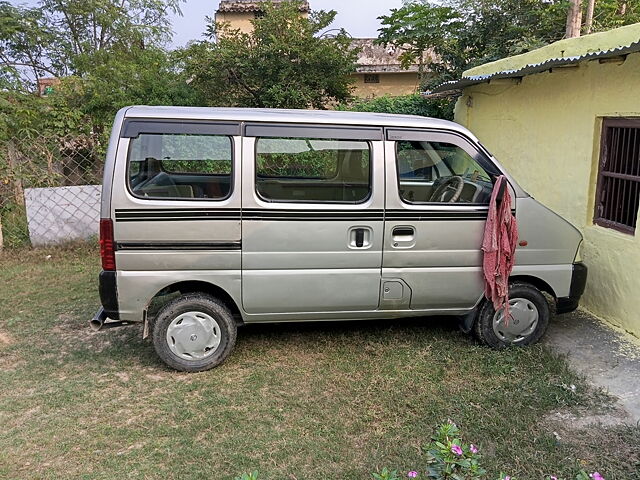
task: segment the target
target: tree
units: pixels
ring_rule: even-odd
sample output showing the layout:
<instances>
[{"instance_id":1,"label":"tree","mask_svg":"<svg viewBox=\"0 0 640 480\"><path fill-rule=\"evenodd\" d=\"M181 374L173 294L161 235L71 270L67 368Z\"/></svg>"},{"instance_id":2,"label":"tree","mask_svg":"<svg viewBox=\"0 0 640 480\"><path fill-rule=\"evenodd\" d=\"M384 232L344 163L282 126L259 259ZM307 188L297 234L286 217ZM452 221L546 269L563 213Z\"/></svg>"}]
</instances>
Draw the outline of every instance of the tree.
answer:
<instances>
[{"instance_id":1,"label":"tree","mask_svg":"<svg viewBox=\"0 0 640 480\"><path fill-rule=\"evenodd\" d=\"M587 0L587 10L585 24L585 32L586 34L590 34L592 30L593 26L593 21L595 5L595 0Z\"/></svg>"},{"instance_id":2,"label":"tree","mask_svg":"<svg viewBox=\"0 0 640 480\"><path fill-rule=\"evenodd\" d=\"M120 107L132 104L170 104L193 105L198 103L194 90L188 86L186 78L179 67L179 59L163 48L171 33L168 12L179 12L179 0L42 0L37 8L15 7L6 2L0 2L0 82L0 86L11 91L32 92L42 76L55 76L62 79L50 99L34 100L38 104L49 105L43 110L46 114L33 116L34 128L41 128L57 112L72 112L82 117L75 128L65 124L69 131L78 131L88 128L95 135L101 135ZM30 105L32 111L37 111L32 102L23 96L11 94L12 103Z\"/></svg>"},{"instance_id":3,"label":"tree","mask_svg":"<svg viewBox=\"0 0 640 480\"><path fill-rule=\"evenodd\" d=\"M78 110L90 117L96 132L110 125L117 110L127 105L169 105L196 106L201 104L196 92L188 83L188 79L182 69L180 61L175 54L156 47L150 47L121 54L118 50L99 52L91 56L96 64L82 77L69 77L63 84L64 90L58 88L53 97L62 96Z\"/></svg>"},{"instance_id":4,"label":"tree","mask_svg":"<svg viewBox=\"0 0 640 480\"><path fill-rule=\"evenodd\" d=\"M15 6L3 0L0 4L0 80L4 88L19 89L28 85L44 75L57 75L59 71L48 57L47 45L54 44L55 33L47 26L44 14L40 9Z\"/></svg>"},{"instance_id":5,"label":"tree","mask_svg":"<svg viewBox=\"0 0 640 480\"><path fill-rule=\"evenodd\" d=\"M354 72L357 53L352 47L349 36L343 31L332 37L319 35L333 22L337 12L315 11L307 18L300 14L298 2L285 2L277 5L266 3L262 4L263 16L252 21L254 30L251 34L232 29L228 24L211 24L208 33L208 40L193 43L181 53L192 86L209 106L232 106L286 108L325 108L329 104L349 99L351 94L351 81L350 74Z\"/></svg>"},{"instance_id":6,"label":"tree","mask_svg":"<svg viewBox=\"0 0 640 480\"><path fill-rule=\"evenodd\" d=\"M421 83L425 80L425 66L428 66L427 54L437 44L440 55L456 49L457 35L463 28L462 15L453 8L446 6L432 5L428 3L409 3L402 8L391 10L391 15L379 17L385 27L381 28L378 42L387 45L392 45L404 50L400 58L402 67L407 68L414 64L418 63Z\"/></svg>"},{"instance_id":7,"label":"tree","mask_svg":"<svg viewBox=\"0 0 640 480\"><path fill-rule=\"evenodd\" d=\"M579 37L581 33L582 17L582 0L570 0L570 3L567 16L566 28L566 32L565 36L568 38Z\"/></svg>"},{"instance_id":8,"label":"tree","mask_svg":"<svg viewBox=\"0 0 640 480\"><path fill-rule=\"evenodd\" d=\"M596 32L606 30L617 27L640 22L640 3L636 0L596 0L593 18L593 27L592 31Z\"/></svg>"},{"instance_id":9,"label":"tree","mask_svg":"<svg viewBox=\"0 0 640 480\"><path fill-rule=\"evenodd\" d=\"M179 5L182 0L41 0L38 6L33 8L14 6L5 1L0 1L0 64L5 78L9 77L18 78L24 86L33 85L41 76L63 76L74 75L83 76L89 73L96 64L94 56L100 52L117 51L121 54L150 47L161 47L171 36L169 12L180 12Z\"/></svg>"},{"instance_id":10,"label":"tree","mask_svg":"<svg viewBox=\"0 0 640 480\"><path fill-rule=\"evenodd\" d=\"M382 43L408 44L410 53L432 48L436 59L430 66L433 75L426 77L425 88L450 80L459 78L464 70L491 61L526 52L564 38L570 1L579 4L580 0L446 0L439 2L424 0L409 0L402 8L392 11L391 15L381 17L382 25L379 38ZM596 0L594 8L592 31L600 31L640 21L640 2L624 0ZM570 25L579 31L582 23L582 16L578 13L576 23Z\"/></svg>"}]
</instances>

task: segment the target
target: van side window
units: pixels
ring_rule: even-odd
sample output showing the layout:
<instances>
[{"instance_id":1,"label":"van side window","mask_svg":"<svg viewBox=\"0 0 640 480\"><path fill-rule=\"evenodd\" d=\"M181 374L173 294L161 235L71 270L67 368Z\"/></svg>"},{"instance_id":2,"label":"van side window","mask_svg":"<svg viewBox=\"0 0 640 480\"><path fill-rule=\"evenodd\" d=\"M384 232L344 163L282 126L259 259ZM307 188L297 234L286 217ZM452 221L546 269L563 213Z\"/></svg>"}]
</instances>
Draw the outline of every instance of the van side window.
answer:
<instances>
[{"instance_id":1,"label":"van side window","mask_svg":"<svg viewBox=\"0 0 640 480\"><path fill-rule=\"evenodd\" d=\"M137 197L153 199L209 199L218 200L227 198L231 190L232 156L232 140L229 136L213 135L171 134L142 134L131 140L128 162L128 178L130 191Z\"/></svg>"},{"instance_id":2,"label":"van side window","mask_svg":"<svg viewBox=\"0 0 640 480\"><path fill-rule=\"evenodd\" d=\"M453 203L488 204L492 193L493 185L492 179L485 169L476 162L472 156L459 146L443 142L425 141L399 141L397 145L397 165L400 195L403 201L410 203Z\"/></svg>"},{"instance_id":3,"label":"van side window","mask_svg":"<svg viewBox=\"0 0 640 480\"><path fill-rule=\"evenodd\" d=\"M256 148L256 188L259 195L267 201L298 202L358 203L365 202L369 198L371 191L370 144L366 141L299 138L258 138Z\"/></svg>"}]
</instances>

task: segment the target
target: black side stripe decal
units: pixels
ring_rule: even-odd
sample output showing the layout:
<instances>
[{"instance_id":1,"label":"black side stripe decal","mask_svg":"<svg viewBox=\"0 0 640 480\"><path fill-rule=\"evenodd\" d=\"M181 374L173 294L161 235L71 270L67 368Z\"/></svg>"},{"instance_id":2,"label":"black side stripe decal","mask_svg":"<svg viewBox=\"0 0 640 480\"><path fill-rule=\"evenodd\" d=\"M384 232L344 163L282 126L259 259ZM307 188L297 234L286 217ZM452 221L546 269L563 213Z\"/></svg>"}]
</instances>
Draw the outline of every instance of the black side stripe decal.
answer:
<instances>
[{"instance_id":1,"label":"black side stripe decal","mask_svg":"<svg viewBox=\"0 0 640 480\"><path fill-rule=\"evenodd\" d=\"M382 212L378 213L373 211L362 211L361 213L351 212L322 212L314 211L310 212L304 211L286 212L288 211L258 211L254 212L248 211L243 213L243 220L254 221L352 221L356 222L361 221L383 221L384 217Z\"/></svg>"},{"instance_id":2,"label":"black side stripe decal","mask_svg":"<svg viewBox=\"0 0 640 480\"><path fill-rule=\"evenodd\" d=\"M240 209L197 209L171 209L137 210L128 209L116 210L116 222L122 222L159 221L202 221L223 220L240 221Z\"/></svg>"},{"instance_id":3,"label":"black side stripe decal","mask_svg":"<svg viewBox=\"0 0 640 480\"><path fill-rule=\"evenodd\" d=\"M116 222L191 221L240 221L241 218L248 221L381 221L385 220L396 221L486 221L487 215L487 210L469 211L447 211L389 210L385 212L381 210L364 210L360 211L336 210L287 210L247 209L242 212L238 209L213 210L209 209L165 209L161 210L116 210Z\"/></svg>"},{"instance_id":4,"label":"black side stripe decal","mask_svg":"<svg viewBox=\"0 0 640 480\"><path fill-rule=\"evenodd\" d=\"M447 211L432 211L388 210L384 220L397 221L401 220L408 221L483 221L487 219L488 211L465 211L461 212Z\"/></svg>"},{"instance_id":5,"label":"black side stripe decal","mask_svg":"<svg viewBox=\"0 0 640 480\"><path fill-rule=\"evenodd\" d=\"M130 250L141 251L174 250L187 251L191 250L204 251L226 251L241 250L242 244L239 240L238 242L209 242L205 243L185 242L129 242L117 244L117 250L122 251Z\"/></svg>"}]
</instances>

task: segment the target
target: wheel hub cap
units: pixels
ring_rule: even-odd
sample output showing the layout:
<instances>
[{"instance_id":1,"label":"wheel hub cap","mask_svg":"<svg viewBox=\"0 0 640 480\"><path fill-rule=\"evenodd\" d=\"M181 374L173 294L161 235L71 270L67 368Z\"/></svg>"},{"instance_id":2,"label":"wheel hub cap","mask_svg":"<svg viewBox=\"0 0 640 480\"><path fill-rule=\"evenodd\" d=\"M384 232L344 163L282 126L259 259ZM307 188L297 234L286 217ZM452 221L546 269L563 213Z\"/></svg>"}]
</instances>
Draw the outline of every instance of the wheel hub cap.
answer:
<instances>
[{"instance_id":1,"label":"wheel hub cap","mask_svg":"<svg viewBox=\"0 0 640 480\"><path fill-rule=\"evenodd\" d=\"M505 321L504 308L495 313L493 320L493 329L495 334L501 341L512 344L516 344L522 342L536 330L539 319L539 313L537 307L529 300L522 298L514 298L509 301L510 309L510 317L508 322Z\"/></svg>"},{"instance_id":2,"label":"wheel hub cap","mask_svg":"<svg viewBox=\"0 0 640 480\"><path fill-rule=\"evenodd\" d=\"M215 319L209 315L201 312L187 312L176 317L171 323L167 329L166 339L169 347L172 352L179 357L188 360L200 360L214 354L220 344L221 338L219 325Z\"/></svg>"}]
</instances>

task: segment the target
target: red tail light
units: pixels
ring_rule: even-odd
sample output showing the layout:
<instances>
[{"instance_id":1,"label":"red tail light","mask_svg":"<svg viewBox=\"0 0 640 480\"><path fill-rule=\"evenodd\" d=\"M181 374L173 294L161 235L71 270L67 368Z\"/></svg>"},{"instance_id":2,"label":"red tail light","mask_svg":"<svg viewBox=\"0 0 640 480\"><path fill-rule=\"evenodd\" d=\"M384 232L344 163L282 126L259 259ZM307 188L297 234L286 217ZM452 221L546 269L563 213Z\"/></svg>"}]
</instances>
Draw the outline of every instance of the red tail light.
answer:
<instances>
[{"instance_id":1,"label":"red tail light","mask_svg":"<svg viewBox=\"0 0 640 480\"><path fill-rule=\"evenodd\" d=\"M113 226L112 220L103 218L104 219L100 219L100 251L102 263L102 267L104 271L116 271L115 252L115 248Z\"/></svg>"}]
</instances>

